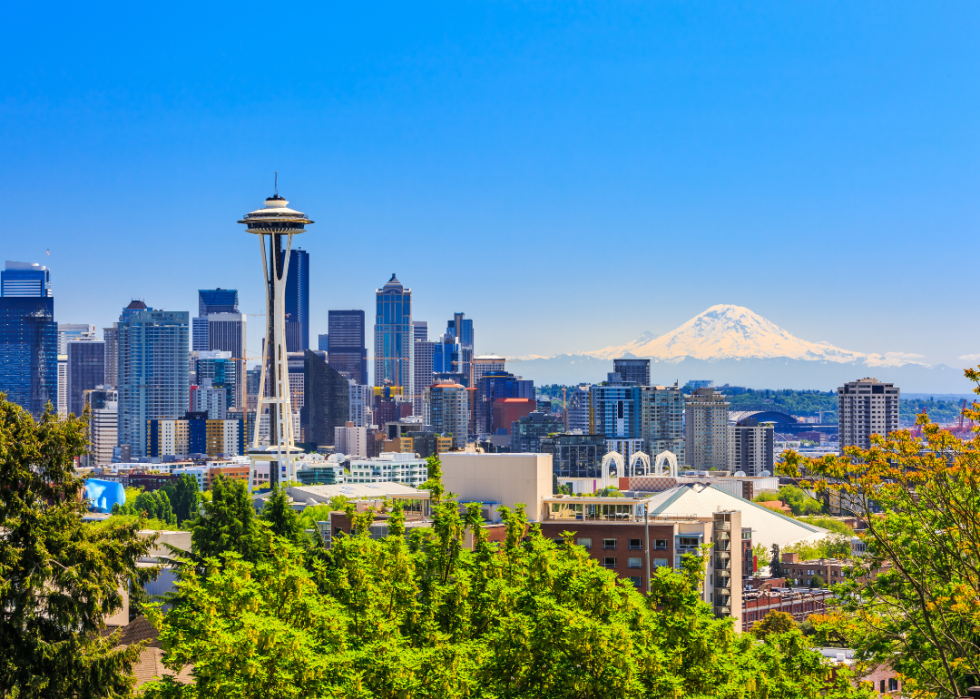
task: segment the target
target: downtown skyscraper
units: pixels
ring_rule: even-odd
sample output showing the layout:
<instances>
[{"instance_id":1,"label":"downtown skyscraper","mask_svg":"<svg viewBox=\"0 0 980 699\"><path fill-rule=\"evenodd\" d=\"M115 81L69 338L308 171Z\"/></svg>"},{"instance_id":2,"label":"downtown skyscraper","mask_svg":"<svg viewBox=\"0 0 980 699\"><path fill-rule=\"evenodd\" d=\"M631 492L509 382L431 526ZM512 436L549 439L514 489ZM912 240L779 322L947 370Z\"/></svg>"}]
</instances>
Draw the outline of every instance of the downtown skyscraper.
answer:
<instances>
[{"instance_id":1,"label":"downtown skyscraper","mask_svg":"<svg viewBox=\"0 0 980 699\"><path fill-rule=\"evenodd\" d=\"M309 332L310 320L309 297L309 253L301 249L292 249L290 253L284 300L286 319L286 343L288 352L303 352L309 348Z\"/></svg>"},{"instance_id":2,"label":"downtown skyscraper","mask_svg":"<svg viewBox=\"0 0 980 699\"><path fill-rule=\"evenodd\" d=\"M189 313L185 311L171 311L153 310L141 301L133 301L122 313L118 326L118 438L120 445L129 445L132 456L147 454L147 426L150 419L176 419L183 416L189 405L188 365L189 349Z\"/></svg>"},{"instance_id":3,"label":"downtown skyscraper","mask_svg":"<svg viewBox=\"0 0 980 699\"><path fill-rule=\"evenodd\" d=\"M413 332L411 299L411 290L404 287L393 272L390 280L380 289L376 291L376 314L374 348L374 386L390 385L403 387L405 396L414 396L413 365L414 337Z\"/></svg>"},{"instance_id":4,"label":"downtown skyscraper","mask_svg":"<svg viewBox=\"0 0 980 699\"><path fill-rule=\"evenodd\" d=\"M235 385L229 388L232 399L231 407L244 409L246 404L245 370L246 334L246 316L239 311L237 289L217 289L199 290L199 315L193 319L193 351L200 352L222 351L228 352L235 363Z\"/></svg>"},{"instance_id":5,"label":"downtown skyscraper","mask_svg":"<svg viewBox=\"0 0 980 699\"><path fill-rule=\"evenodd\" d=\"M346 373L359 385L368 385L367 353L365 339L365 312L361 310L329 310L328 315L328 332L327 343L328 363L335 371Z\"/></svg>"},{"instance_id":6,"label":"downtown skyscraper","mask_svg":"<svg viewBox=\"0 0 980 699\"><path fill-rule=\"evenodd\" d=\"M57 412L58 404L58 329L54 320L53 297L50 284L50 270L38 264L7 261L5 269L0 274L0 391L5 392L8 400L19 405L36 417L41 417L49 400Z\"/></svg>"}]
</instances>

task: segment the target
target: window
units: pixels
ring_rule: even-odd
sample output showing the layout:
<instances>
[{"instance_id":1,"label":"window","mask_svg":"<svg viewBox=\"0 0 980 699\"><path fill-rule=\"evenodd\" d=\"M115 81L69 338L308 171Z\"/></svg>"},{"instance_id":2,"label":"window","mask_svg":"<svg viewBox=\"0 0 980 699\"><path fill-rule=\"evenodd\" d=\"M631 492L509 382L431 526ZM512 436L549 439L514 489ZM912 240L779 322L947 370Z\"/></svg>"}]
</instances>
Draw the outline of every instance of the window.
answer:
<instances>
[{"instance_id":1,"label":"window","mask_svg":"<svg viewBox=\"0 0 980 699\"><path fill-rule=\"evenodd\" d=\"M660 567L664 567L668 566L668 562L666 558L653 558L653 567L655 568Z\"/></svg>"},{"instance_id":2,"label":"window","mask_svg":"<svg viewBox=\"0 0 980 699\"><path fill-rule=\"evenodd\" d=\"M556 537L554 540L555 544L559 546L564 546L565 541L564 537Z\"/></svg>"},{"instance_id":3,"label":"window","mask_svg":"<svg viewBox=\"0 0 980 699\"><path fill-rule=\"evenodd\" d=\"M883 693L882 694L886 692L886 682L883 678L881 681L880 679L880 693Z\"/></svg>"},{"instance_id":4,"label":"window","mask_svg":"<svg viewBox=\"0 0 980 699\"><path fill-rule=\"evenodd\" d=\"M658 550L667 550L668 546L668 540L664 539L656 539L654 548Z\"/></svg>"},{"instance_id":5,"label":"window","mask_svg":"<svg viewBox=\"0 0 980 699\"><path fill-rule=\"evenodd\" d=\"M629 557L628 560L628 568L642 568L642 557Z\"/></svg>"},{"instance_id":6,"label":"window","mask_svg":"<svg viewBox=\"0 0 980 699\"><path fill-rule=\"evenodd\" d=\"M636 576L630 576L629 579L632 584L636 587L641 587L643 583L642 582L642 577Z\"/></svg>"},{"instance_id":7,"label":"window","mask_svg":"<svg viewBox=\"0 0 980 699\"><path fill-rule=\"evenodd\" d=\"M617 568L617 562L615 557L604 557L602 565L606 568Z\"/></svg>"},{"instance_id":8,"label":"window","mask_svg":"<svg viewBox=\"0 0 980 699\"><path fill-rule=\"evenodd\" d=\"M677 540L678 548L697 548L700 544L700 537L683 536L679 536Z\"/></svg>"},{"instance_id":9,"label":"window","mask_svg":"<svg viewBox=\"0 0 980 699\"><path fill-rule=\"evenodd\" d=\"M889 678L888 683L888 692L896 692L899 688L899 684L897 678Z\"/></svg>"},{"instance_id":10,"label":"window","mask_svg":"<svg viewBox=\"0 0 980 699\"><path fill-rule=\"evenodd\" d=\"M628 539L628 549L642 549L642 539Z\"/></svg>"},{"instance_id":11,"label":"window","mask_svg":"<svg viewBox=\"0 0 980 699\"><path fill-rule=\"evenodd\" d=\"M603 539L602 542L603 549L616 549L617 539Z\"/></svg>"},{"instance_id":12,"label":"window","mask_svg":"<svg viewBox=\"0 0 980 699\"><path fill-rule=\"evenodd\" d=\"M592 542L591 538L578 538L576 543L586 549L591 549Z\"/></svg>"}]
</instances>

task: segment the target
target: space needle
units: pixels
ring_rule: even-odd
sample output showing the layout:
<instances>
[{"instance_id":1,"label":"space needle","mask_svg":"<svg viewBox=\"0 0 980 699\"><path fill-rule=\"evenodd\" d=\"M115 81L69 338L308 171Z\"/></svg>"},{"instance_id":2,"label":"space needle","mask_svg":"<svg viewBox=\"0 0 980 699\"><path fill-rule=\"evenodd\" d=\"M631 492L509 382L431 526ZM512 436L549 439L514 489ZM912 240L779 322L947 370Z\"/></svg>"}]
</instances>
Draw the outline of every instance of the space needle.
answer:
<instances>
[{"instance_id":1,"label":"space needle","mask_svg":"<svg viewBox=\"0 0 980 699\"><path fill-rule=\"evenodd\" d=\"M249 451L250 463L249 485L253 486L256 467L260 464L269 464L270 488L295 478L296 462L302 459L303 451L295 445L288 375L284 301L290 254L293 236L305 232L307 225L315 223L301 212L288 208L288 201L278 195L277 185L275 194L265 200L264 208L248 213L238 223L245 225L248 233L256 235L259 239L266 290L266 331L263 351L253 443ZM269 416L269 446L260 446L258 424L267 409Z\"/></svg>"}]
</instances>

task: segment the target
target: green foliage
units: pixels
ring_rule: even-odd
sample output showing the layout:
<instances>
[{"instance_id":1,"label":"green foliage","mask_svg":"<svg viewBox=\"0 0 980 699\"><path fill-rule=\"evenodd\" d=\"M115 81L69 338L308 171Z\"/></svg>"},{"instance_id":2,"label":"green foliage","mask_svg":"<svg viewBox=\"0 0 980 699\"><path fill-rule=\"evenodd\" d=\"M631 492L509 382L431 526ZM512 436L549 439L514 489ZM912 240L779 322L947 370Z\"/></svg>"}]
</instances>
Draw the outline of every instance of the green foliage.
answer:
<instances>
[{"instance_id":1,"label":"green foliage","mask_svg":"<svg viewBox=\"0 0 980 699\"><path fill-rule=\"evenodd\" d=\"M219 475L212 482L210 502L204 502L201 514L191 521L192 547L194 554L203 559L220 557L225 552L236 552L244 561L255 562L261 558L267 546L268 536L260 525L244 482Z\"/></svg>"},{"instance_id":2,"label":"green foliage","mask_svg":"<svg viewBox=\"0 0 980 699\"><path fill-rule=\"evenodd\" d=\"M753 498L753 502L760 502L758 503L779 501L779 497L777 494L769 492L762 492L757 494Z\"/></svg>"},{"instance_id":3,"label":"green foliage","mask_svg":"<svg viewBox=\"0 0 980 699\"><path fill-rule=\"evenodd\" d=\"M817 574L810 579L809 586L812 588L826 588L827 584L823 577Z\"/></svg>"},{"instance_id":4,"label":"green foliage","mask_svg":"<svg viewBox=\"0 0 980 699\"><path fill-rule=\"evenodd\" d=\"M72 416L60 421L49 409L39 422L0 395L0 614L0 697L127 697L133 682L130 671L140 652L140 643L117 650L118 634L101 636L105 618L121 609L120 585L129 579L143 581L150 572L137 567L137 560L148 553L152 540L138 536L139 522L116 521L96 527L80 521L88 507L82 497L82 482L74 473L74 459L86 452L86 419Z\"/></svg>"},{"instance_id":5,"label":"green foliage","mask_svg":"<svg viewBox=\"0 0 980 699\"><path fill-rule=\"evenodd\" d=\"M781 634L791 632L797 628L794 617L790 614L773 610L768 613L762 621L752 627L752 633L757 637L763 639L772 634Z\"/></svg>"},{"instance_id":6,"label":"green foliage","mask_svg":"<svg viewBox=\"0 0 980 699\"><path fill-rule=\"evenodd\" d=\"M142 515L150 519L165 523L164 529L177 525L177 519L174 514L168 495L162 490L148 492L139 492L135 499L131 501L127 498L126 503L121 506L117 504L113 506L112 513L122 515Z\"/></svg>"},{"instance_id":7,"label":"green foliage","mask_svg":"<svg viewBox=\"0 0 980 699\"><path fill-rule=\"evenodd\" d=\"M756 562L759 569L769 566L771 559L771 552L761 544L755 544L753 547L753 555L757 558Z\"/></svg>"},{"instance_id":8,"label":"green foliage","mask_svg":"<svg viewBox=\"0 0 980 699\"><path fill-rule=\"evenodd\" d=\"M218 554L201 565L185 564L177 584L180 601L168 615L153 614L168 653L165 662L174 671L193 663L196 684L185 688L163 681L148 688L148 697L289 697L536 698L563 699L620 697L850 699L872 695L851 687L847 670L832 678L821 656L809 650L798 631L774 634L761 643L735 632L731 620L719 620L700 599L707 554L685 556L680 570L659 567L652 576L650 595L645 596L601 566L569 538L562 547L543 537L521 508L501 509L507 537L500 545L489 543L477 503L461 514L457 503L444 499L438 460L430 462L433 520L430 528L414 528L407 540L404 516L397 502L388 517L389 537L374 540L366 530L374 515L347 507L355 534L334 539L332 549L312 558L275 535L260 556L249 561L234 550ZM467 532L472 536L472 550L463 545Z\"/></svg>"},{"instance_id":9,"label":"green foliage","mask_svg":"<svg viewBox=\"0 0 980 699\"><path fill-rule=\"evenodd\" d=\"M776 499L780 500L790 508L794 515L812 515L819 514L823 511L823 507L821 503L808 495L801 488L791 485L786 485L779 488Z\"/></svg>"},{"instance_id":10,"label":"green foliage","mask_svg":"<svg viewBox=\"0 0 980 699\"><path fill-rule=\"evenodd\" d=\"M916 420L917 415L926 410L930 421L940 423L950 423L958 420L961 413L961 403L954 401L940 401L902 398L899 403L899 419L904 424L913 424Z\"/></svg>"},{"instance_id":11,"label":"green foliage","mask_svg":"<svg viewBox=\"0 0 980 699\"><path fill-rule=\"evenodd\" d=\"M303 527L297 514L292 508L291 501L284 488L275 487L261 510L260 518L268 524L272 533L293 543L301 543L304 539Z\"/></svg>"},{"instance_id":12,"label":"green foliage","mask_svg":"<svg viewBox=\"0 0 980 699\"><path fill-rule=\"evenodd\" d=\"M838 519L828 516L817 515L819 516L803 516L796 518L803 522L826 529L836 534L849 538L854 536L855 532L851 527Z\"/></svg>"},{"instance_id":13,"label":"green foliage","mask_svg":"<svg viewBox=\"0 0 980 699\"><path fill-rule=\"evenodd\" d=\"M170 484L164 488L170 498L175 516L180 525L197 516L199 504L201 499L197 480L193 475L183 473L175 483Z\"/></svg>"}]
</instances>

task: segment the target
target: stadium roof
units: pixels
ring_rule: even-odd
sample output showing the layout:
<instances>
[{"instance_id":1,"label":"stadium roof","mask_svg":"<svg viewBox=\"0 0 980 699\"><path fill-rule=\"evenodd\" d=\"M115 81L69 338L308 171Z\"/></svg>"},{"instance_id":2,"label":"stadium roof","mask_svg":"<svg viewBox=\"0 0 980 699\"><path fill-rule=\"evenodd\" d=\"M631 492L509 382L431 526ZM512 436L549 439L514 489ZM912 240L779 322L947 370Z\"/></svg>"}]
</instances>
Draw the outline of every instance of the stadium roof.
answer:
<instances>
[{"instance_id":1,"label":"stadium roof","mask_svg":"<svg viewBox=\"0 0 980 699\"><path fill-rule=\"evenodd\" d=\"M817 542L829 534L828 530L793 519L755 503L733 495L715 486L696 483L682 485L655 495L649 499L650 515L686 515L709 516L717 511L736 510L742 513L742 527L751 527L753 545L760 544L769 549L776 543L783 549L787 545L799 542Z\"/></svg>"},{"instance_id":2,"label":"stadium roof","mask_svg":"<svg viewBox=\"0 0 980 699\"><path fill-rule=\"evenodd\" d=\"M747 418L753 418L761 422L774 422L780 424L796 424L798 421L794 416L784 413L776 411L764 411L751 410L747 411L731 411L729 414L729 423L740 422Z\"/></svg>"}]
</instances>

